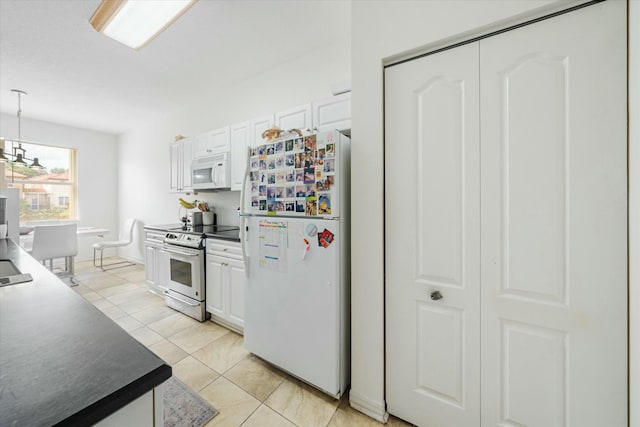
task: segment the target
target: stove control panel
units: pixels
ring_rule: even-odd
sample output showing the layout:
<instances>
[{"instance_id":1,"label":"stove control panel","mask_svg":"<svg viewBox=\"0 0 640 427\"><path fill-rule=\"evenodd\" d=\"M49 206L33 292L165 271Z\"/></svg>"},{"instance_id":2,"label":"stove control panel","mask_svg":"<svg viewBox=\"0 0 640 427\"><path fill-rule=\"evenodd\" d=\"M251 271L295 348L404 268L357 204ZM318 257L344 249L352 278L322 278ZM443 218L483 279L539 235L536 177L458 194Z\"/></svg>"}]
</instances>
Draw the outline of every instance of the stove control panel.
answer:
<instances>
[{"instance_id":1,"label":"stove control panel","mask_svg":"<svg viewBox=\"0 0 640 427\"><path fill-rule=\"evenodd\" d=\"M203 238L200 236L183 233L166 233L164 240L165 243L194 248L203 248Z\"/></svg>"}]
</instances>

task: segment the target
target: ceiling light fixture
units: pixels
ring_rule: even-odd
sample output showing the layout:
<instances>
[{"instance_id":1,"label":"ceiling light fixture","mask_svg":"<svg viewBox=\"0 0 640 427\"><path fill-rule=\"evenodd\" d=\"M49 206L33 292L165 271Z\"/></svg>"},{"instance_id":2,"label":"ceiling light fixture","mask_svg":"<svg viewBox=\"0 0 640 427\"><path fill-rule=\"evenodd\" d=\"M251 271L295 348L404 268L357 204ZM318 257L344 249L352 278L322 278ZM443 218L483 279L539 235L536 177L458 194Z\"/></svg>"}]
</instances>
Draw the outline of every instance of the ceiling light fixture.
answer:
<instances>
[{"instance_id":1,"label":"ceiling light fixture","mask_svg":"<svg viewBox=\"0 0 640 427\"><path fill-rule=\"evenodd\" d=\"M39 163L39 159L35 157L32 159L26 157L26 149L22 148L21 131L21 95L27 95L27 92L17 89L12 89L10 90L18 95L18 108L17 112L18 124L18 139L17 141L12 141L12 153L4 153L4 139L0 145L0 162L10 162L14 164L18 164L32 168L41 169L45 168ZM27 165L26 160L32 161L32 165ZM15 146L15 142L19 143L17 147ZM6 156L8 156L14 159L12 160Z\"/></svg>"},{"instance_id":2,"label":"ceiling light fixture","mask_svg":"<svg viewBox=\"0 0 640 427\"><path fill-rule=\"evenodd\" d=\"M138 51L175 21L198 0L103 0L88 22L99 32Z\"/></svg>"}]
</instances>

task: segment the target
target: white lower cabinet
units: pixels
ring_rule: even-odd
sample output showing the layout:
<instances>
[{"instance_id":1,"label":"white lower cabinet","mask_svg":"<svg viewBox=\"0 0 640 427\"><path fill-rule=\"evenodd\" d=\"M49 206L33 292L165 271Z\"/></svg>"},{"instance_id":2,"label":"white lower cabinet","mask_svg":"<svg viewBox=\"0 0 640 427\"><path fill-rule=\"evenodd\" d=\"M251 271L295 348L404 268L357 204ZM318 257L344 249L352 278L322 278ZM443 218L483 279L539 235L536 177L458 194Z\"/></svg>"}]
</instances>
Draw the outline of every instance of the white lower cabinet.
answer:
<instances>
[{"instance_id":1,"label":"white lower cabinet","mask_svg":"<svg viewBox=\"0 0 640 427\"><path fill-rule=\"evenodd\" d=\"M107 417L95 424L95 427L118 427L122 426L151 427L164 424L164 418L163 411L161 386L149 391Z\"/></svg>"},{"instance_id":2,"label":"white lower cabinet","mask_svg":"<svg viewBox=\"0 0 640 427\"><path fill-rule=\"evenodd\" d=\"M162 296L163 291L167 289L168 277L166 266L166 253L162 248L162 240L164 237L164 232L147 230L145 232L145 280L148 285L150 290L158 295Z\"/></svg>"},{"instance_id":3,"label":"white lower cabinet","mask_svg":"<svg viewBox=\"0 0 640 427\"><path fill-rule=\"evenodd\" d=\"M213 239L208 239L206 253L206 309L211 315L211 320L242 333L244 325L244 303L245 271L239 243Z\"/></svg>"}]
</instances>

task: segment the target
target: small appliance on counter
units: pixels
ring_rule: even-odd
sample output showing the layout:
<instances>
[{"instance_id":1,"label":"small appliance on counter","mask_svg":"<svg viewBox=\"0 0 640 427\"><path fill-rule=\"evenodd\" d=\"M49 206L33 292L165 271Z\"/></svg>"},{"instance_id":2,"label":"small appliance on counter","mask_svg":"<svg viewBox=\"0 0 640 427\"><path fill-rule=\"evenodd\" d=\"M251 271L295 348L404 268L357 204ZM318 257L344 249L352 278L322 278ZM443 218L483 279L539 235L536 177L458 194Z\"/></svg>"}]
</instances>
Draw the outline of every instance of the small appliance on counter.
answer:
<instances>
[{"instance_id":1,"label":"small appliance on counter","mask_svg":"<svg viewBox=\"0 0 640 427\"><path fill-rule=\"evenodd\" d=\"M205 225L217 225L217 220L216 215L210 208L208 202L195 200L193 202L189 202L183 198L179 198L180 208L185 213L179 213L179 218L183 225L183 229L189 227ZM197 208L200 211L189 211Z\"/></svg>"},{"instance_id":2,"label":"small appliance on counter","mask_svg":"<svg viewBox=\"0 0 640 427\"><path fill-rule=\"evenodd\" d=\"M191 226L195 226L202 225L203 217L203 212L198 211L196 212L189 212L187 215L187 223L193 225Z\"/></svg>"}]
</instances>

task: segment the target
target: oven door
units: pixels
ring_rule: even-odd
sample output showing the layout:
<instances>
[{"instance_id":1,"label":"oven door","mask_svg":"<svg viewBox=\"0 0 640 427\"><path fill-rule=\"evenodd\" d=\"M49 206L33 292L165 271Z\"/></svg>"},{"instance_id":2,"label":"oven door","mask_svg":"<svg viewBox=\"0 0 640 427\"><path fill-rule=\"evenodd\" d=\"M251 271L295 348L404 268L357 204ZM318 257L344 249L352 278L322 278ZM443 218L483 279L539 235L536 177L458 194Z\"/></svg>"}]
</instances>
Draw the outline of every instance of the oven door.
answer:
<instances>
[{"instance_id":1,"label":"oven door","mask_svg":"<svg viewBox=\"0 0 640 427\"><path fill-rule=\"evenodd\" d=\"M204 271L204 251L167 244L165 244L164 251L166 252L165 265L167 269L168 289L200 302L205 300Z\"/></svg>"}]
</instances>

